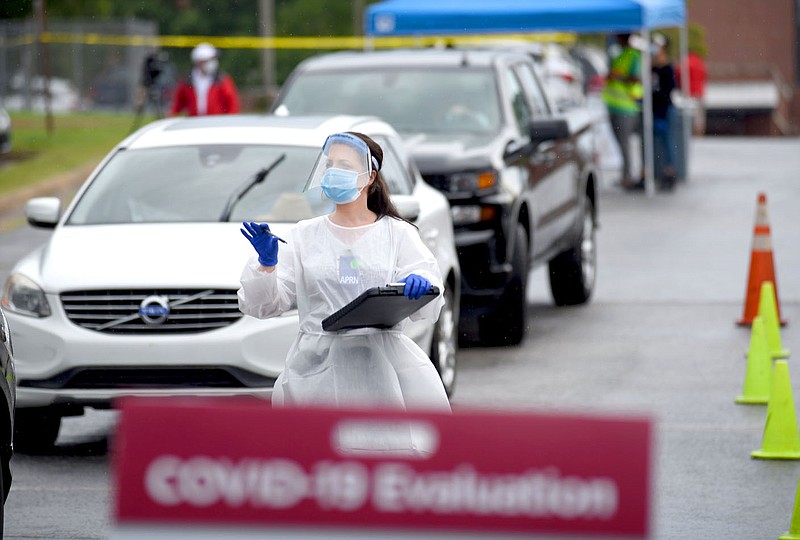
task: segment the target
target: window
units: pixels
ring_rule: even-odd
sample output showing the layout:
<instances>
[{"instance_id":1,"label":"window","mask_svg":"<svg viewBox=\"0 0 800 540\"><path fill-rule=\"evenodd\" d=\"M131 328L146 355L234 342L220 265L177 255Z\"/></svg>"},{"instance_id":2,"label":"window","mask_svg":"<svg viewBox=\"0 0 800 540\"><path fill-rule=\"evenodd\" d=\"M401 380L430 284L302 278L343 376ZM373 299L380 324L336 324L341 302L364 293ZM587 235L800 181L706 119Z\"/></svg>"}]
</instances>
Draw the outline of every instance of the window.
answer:
<instances>
[{"instance_id":1,"label":"window","mask_svg":"<svg viewBox=\"0 0 800 540\"><path fill-rule=\"evenodd\" d=\"M533 118L540 118L549 116L549 108L539 82L534 73L530 65L524 64L517 64L516 70L533 106Z\"/></svg>"},{"instance_id":2,"label":"window","mask_svg":"<svg viewBox=\"0 0 800 540\"><path fill-rule=\"evenodd\" d=\"M530 107L523 93L521 85L516 75L511 69L507 69L505 76L507 85L509 89L509 94L511 101L514 116L521 135L527 135L532 118Z\"/></svg>"},{"instance_id":3,"label":"window","mask_svg":"<svg viewBox=\"0 0 800 540\"><path fill-rule=\"evenodd\" d=\"M380 117L402 133L456 133L471 132L484 134L497 133L502 126L500 102L493 72L486 68L404 67L389 66L364 69L342 69L332 72L304 72L290 82L279 108L282 114L292 115L339 114L368 115Z\"/></svg>"},{"instance_id":4,"label":"window","mask_svg":"<svg viewBox=\"0 0 800 540\"><path fill-rule=\"evenodd\" d=\"M119 151L106 164L81 197L67 221L71 225L110 223L202 222L257 220L268 220L293 222L329 212L332 206L317 193L302 191L319 151L317 147L250 145L187 145ZM281 155L285 157L261 182L253 183L258 172L274 163ZM242 198L236 196L246 189Z\"/></svg>"}]
</instances>

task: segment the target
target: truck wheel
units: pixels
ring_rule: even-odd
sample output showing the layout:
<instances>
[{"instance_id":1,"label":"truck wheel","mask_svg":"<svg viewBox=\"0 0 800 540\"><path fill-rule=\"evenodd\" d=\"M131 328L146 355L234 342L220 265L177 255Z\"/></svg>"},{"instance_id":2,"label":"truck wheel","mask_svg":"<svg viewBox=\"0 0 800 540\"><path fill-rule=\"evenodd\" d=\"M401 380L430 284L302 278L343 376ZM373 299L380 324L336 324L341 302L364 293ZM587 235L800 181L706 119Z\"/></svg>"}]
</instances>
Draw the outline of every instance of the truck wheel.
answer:
<instances>
[{"instance_id":1,"label":"truck wheel","mask_svg":"<svg viewBox=\"0 0 800 540\"><path fill-rule=\"evenodd\" d=\"M14 438L14 449L24 452L36 453L53 447L59 433L61 422L61 415L47 408L33 408L29 409L17 409L15 413Z\"/></svg>"},{"instance_id":2,"label":"truck wheel","mask_svg":"<svg viewBox=\"0 0 800 540\"><path fill-rule=\"evenodd\" d=\"M454 307L453 292L447 287L444 291L444 298L445 302L434 329L432 340L430 357L441 379L448 397L452 396L455 386L457 360L458 328Z\"/></svg>"},{"instance_id":3,"label":"truck wheel","mask_svg":"<svg viewBox=\"0 0 800 540\"><path fill-rule=\"evenodd\" d=\"M559 306L585 304L591 296L594 288L596 275L596 253L595 226L592 201L587 199L584 210L581 232L577 243L569 249L559 254L549 262L549 271L550 287L555 304Z\"/></svg>"},{"instance_id":4,"label":"truck wheel","mask_svg":"<svg viewBox=\"0 0 800 540\"><path fill-rule=\"evenodd\" d=\"M527 324L527 301L526 296L528 272L528 240L526 230L518 223L516 230L512 262L513 274L496 308L491 315L483 320L481 326L481 336L483 342L493 345L517 345L523 341Z\"/></svg>"}]
</instances>

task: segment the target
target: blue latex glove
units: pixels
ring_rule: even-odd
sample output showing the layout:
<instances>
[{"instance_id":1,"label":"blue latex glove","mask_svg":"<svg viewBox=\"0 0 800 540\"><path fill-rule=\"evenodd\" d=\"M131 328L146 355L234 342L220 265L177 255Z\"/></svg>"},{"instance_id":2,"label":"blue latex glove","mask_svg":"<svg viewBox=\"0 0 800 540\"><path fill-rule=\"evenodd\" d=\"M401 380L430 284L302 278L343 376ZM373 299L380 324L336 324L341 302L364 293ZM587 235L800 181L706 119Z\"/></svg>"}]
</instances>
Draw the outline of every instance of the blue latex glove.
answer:
<instances>
[{"instance_id":1,"label":"blue latex glove","mask_svg":"<svg viewBox=\"0 0 800 540\"><path fill-rule=\"evenodd\" d=\"M410 275L399 281L405 283L404 291L404 295L410 299L414 300L418 299L429 291L432 283L423 277L416 274L410 274Z\"/></svg>"},{"instance_id":2,"label":"blue latex glove","mask_svg":"<svg viewBox=\"0 0 800 540\"><path fill-rule=\"evenodd\" d=\"M250 241L257 253L259 263L264 266L275 266L278 261L278 241L276 237L267 233L263 229L269 230L269 226L265 223L247 222L243 222L243 229L240 229L243 235Z\"/></svg>"}]
</instances>

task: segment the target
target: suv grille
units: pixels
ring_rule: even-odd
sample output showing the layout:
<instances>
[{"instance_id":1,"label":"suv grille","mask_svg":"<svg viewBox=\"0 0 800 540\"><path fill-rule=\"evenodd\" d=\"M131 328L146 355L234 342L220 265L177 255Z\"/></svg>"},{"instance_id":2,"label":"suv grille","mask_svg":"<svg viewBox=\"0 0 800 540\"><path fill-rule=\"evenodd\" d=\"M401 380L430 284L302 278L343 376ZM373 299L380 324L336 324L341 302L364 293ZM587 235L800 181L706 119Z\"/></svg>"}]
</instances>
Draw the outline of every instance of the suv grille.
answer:
<instances>
[{"instance_id":1,"label":"suv grille","mask_svg":"<svg viewBox=\"0 0 800 540\"><path fill-rule=\"evenodd\" d=\"M105 333L132 334L198 333L228 326L241 318L236 291L209 289L202 290L180 289L164 289L160 290L102 290L65 292L59 296L70 321L84 328Z\"/></svg>"}]
</instances>

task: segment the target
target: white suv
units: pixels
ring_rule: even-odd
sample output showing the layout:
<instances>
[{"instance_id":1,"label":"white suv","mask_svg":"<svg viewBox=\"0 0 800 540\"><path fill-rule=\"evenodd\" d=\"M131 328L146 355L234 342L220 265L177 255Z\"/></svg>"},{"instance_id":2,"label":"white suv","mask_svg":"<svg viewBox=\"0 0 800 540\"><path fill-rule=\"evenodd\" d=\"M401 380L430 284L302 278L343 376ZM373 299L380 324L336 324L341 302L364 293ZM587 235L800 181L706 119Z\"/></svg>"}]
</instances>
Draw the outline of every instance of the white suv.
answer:
<instances>
[{"instance_id":1,"label":"white suv","mask_svg":"<svg viewBox=\"0 0 800 540\"><path fill-rule=\"evenodd\" d=\"M253 249L239 231L242 220L268 221L276 234L284 236L297 221L332 211L331 204L302 190L325 138L333 132L356 131L369 135L385 149L383 173L399 211L418 226L422 238L436 256L445 280L447 304L435 326L410 323L406 331L432 358L448 391L452 392L455 372L460 274L448 202L443 195L423 182L392 126L375 118L345 116L284 118L242 115L162 120L146 126L115 147L84 184L62 216L58 198L30 199L25 211L30 225L55 229L47 243L17 262L4 288L2 302L14 337L18 382L16 415L26 417L17 434L31 446L53 445L63 416L82 414L84 406L107 408L121 395L270 395L298 326L296 311L267 321L241 315L237 301L240 272Z\"/></svg>"}]
</instances>

